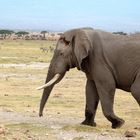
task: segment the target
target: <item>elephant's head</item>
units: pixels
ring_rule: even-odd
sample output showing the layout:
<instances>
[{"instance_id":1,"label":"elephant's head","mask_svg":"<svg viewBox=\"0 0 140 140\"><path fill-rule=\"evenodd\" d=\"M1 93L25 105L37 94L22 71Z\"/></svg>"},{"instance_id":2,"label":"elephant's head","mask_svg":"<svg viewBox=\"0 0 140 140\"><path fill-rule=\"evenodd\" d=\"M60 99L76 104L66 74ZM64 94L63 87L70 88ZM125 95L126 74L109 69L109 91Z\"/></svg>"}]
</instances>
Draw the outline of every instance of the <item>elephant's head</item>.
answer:
<instances>
[{"instance_id":1,"label":"elephant's head","mask_svg":"<svg viewBox=\"0 0 140 140\"><path fill-rule=\"evenodd\" d=\"M83 70L83 60L88 57L89 51L90 51L91 43L88 36L87 35L88 32L93 30L90 28L83 28L79 29L74 29L66 32L62 35L61 36L57 43L57 45L52 59L49 67L48 74L46 80L46 84L38 88L39 89L44 89L40 105L40 109L39 116L42 116L43 109L46 102L54 85L60 81L68 70L71 68L77 67L79 70Z\"/></svg>"}]
</instances>

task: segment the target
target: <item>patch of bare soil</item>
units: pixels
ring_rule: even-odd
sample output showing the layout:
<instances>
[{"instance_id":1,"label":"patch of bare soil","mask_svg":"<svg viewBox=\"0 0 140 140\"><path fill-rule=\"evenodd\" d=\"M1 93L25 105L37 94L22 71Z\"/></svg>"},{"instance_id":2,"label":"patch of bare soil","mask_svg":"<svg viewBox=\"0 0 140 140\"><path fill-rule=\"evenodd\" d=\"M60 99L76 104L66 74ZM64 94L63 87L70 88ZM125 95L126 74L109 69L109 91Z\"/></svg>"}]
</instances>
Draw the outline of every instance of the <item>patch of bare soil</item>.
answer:
<instances>
[{"instance_id":1,"label":"patch of bare soil","mask_svg":"<svg viewBox=\"0 0 140 140\"><path fill-rule=\"evenodd\" d=\"M15 68L28 69L26 68L35 69L41 69L48 68L49 67L49 63L35 63L33 62L29 64L21 64L23 63L19 64L0 64L0 68Z\"/></svg>"},{"instance_id":2,"label":"patch of bare soil","mask_svg":"<svg viewBox=\"0 0 140 140\"><path fill-rule=\"evenodd\" d=\"M51 129L53 132L53 133L58 140L126 140L128 139L123 136L117 136L117 134L115 134L113 135L108 132L99 132L101 133L93 132L88 132L72 130L63 130L64 126L71 124L72 125L80 124L79 123L75 118L68 118L57 115L55 117L50 115L46 117L41 117L40 119L37 115L37 113L35 116L31 116L26 114L26 115L18 113L12 111L8 111L0 110L0 120L3 120L10 121L13 123L26 123L35 124L39 124L46 127ZM45 135L50 135L49 133Z\"/></svg>"}]
</instances>

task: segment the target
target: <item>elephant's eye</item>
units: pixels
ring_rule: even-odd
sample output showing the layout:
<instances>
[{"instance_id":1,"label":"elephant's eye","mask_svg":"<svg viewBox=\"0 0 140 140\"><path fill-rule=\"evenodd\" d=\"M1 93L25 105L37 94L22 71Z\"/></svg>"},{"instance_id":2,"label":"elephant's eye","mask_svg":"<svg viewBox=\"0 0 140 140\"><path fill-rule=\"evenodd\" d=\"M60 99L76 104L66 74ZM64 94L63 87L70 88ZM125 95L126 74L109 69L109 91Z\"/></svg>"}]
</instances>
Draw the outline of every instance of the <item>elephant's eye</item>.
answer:
<instances>
[{"instance_id":1,"label":"elephant's eye","mask_svg":"<svg viewBox=\"0 0 140 140\"><path fill-rule=\"evenodd\" d=\"M70 41L68 41L64 40L65 45L69 45L70 43Z\"/></svg>"},{"instance_id":2,"label":"elephant's eye","mask_svg":"<svg viewBox=\"0 0 140 140\"><path fill-rule=\"evenodd\" d=\"M63 40L66 46L70 44L70 41L68 41L64 39L65 40Z\"/></svg>"},{"instance_id":3,"label":"elephant's eye","mask_svg":"<svg viewBox=\"0 0 140 140\"><path fill-rule=\"evenodd\" d=\"M65 45L69 45L70 43L71 42L64 39L66 38L60 38L60 42L63 43L65 43Z\"/></svg>"}]
</instances>

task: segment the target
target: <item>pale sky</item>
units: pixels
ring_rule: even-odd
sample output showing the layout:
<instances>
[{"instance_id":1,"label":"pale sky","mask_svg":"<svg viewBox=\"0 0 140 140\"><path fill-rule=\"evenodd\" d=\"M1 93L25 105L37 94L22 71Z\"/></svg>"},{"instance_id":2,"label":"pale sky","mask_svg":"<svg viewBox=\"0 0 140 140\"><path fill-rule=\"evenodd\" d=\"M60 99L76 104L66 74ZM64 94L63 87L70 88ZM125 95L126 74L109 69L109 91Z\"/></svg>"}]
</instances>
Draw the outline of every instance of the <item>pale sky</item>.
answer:
<instances>
[{"instance_id":1,"label":"pale sky","mask_svg":"<svg viewBox=\"0 0 140 140\"><path fill-rule=\"evenodd\" d=\"M72 28L83 27L91 27L101 29L108 31L118 31L133 32L140 31L140 0L68 0L14 0L0 0L0 29L18 29L41 30L51 30L64 31Z\"/></svg>"}]
</instances>

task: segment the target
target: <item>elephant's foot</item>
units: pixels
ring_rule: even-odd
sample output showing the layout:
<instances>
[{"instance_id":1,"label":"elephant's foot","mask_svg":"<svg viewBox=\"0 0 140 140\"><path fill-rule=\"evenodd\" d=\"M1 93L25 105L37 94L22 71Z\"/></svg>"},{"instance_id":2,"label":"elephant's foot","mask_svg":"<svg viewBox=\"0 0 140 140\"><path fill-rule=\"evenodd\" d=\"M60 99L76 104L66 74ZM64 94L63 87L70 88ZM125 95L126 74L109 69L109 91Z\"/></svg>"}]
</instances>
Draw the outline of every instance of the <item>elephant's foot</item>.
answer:
<instances>
[{"instance_id":1,"label":"elephant's foot","mask_svg":"<svg viewBox=\"0 0 140 140\"><path fill-rule=\"evenodd\" d=\"M120 120L114 120L116 121L112 122L112 128L114 129L119 128L126 122L122 119L118 119Z\"/></svg>"},{"instance_id":2,"label":"elephant's foot","mask_svg":"<svg viewBox=\"0 0 140 140\"><path fill-rule=\"evenodd\" d=\"M87 108L86 106L85 115L85 119L81 124L83 125L94 126L95 128L96 124L94 121L94 116L92 112L87 109Z\"/></svg>"},{"instance_id":3,"label":"elephant's foot","mask_svg":"<svg viewBox=\"0 0 140 140\"><path fill-rule=\"evenodd\" d=\"M95 128L96 124L96 123L92 121L86 120L84 120L81 124L83 125L94 126Z\"/></svg>"}]
</instances>

